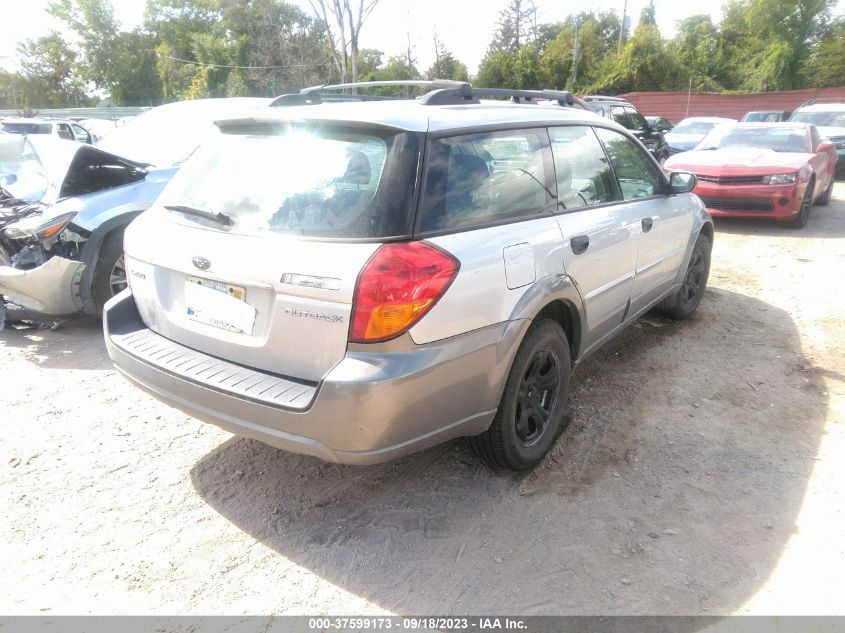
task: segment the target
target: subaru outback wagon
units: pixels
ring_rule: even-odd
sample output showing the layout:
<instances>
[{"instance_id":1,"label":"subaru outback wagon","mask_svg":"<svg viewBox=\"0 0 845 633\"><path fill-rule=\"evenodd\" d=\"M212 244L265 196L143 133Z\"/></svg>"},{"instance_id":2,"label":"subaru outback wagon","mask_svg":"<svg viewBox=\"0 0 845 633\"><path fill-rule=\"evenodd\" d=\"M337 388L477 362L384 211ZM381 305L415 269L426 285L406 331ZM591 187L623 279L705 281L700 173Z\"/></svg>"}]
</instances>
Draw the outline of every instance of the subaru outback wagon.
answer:
<instances>
[{"instance_id":1,"label":"subaru outback wagon","mask_svg":"<svg viewBox=\"0 0 845 633\"><path fill-rule=\"evenodd\" d=\"M176 175L156 203L128 227L124 238L129 287L105 306L104 329L110 355L119 371L155 396L193 416L279 448L341 463L366 464L389 460L461 436L469 436L476 451L498 468L527 469L541 461L565 425L571 371L577 364L641 314L658 304L674 317L688 318L699 304L707 281L713 232L711 218L692 191L695 176L664 173L640 143L621 126L581 108L569 93L476 89L467 84L436 82L417 100L329 102L326 88L278 98L276 106L218 123L219 139L199 150ZM511 102L480 100L490 96L511 96Z\"/></svg>"}]
</instances>

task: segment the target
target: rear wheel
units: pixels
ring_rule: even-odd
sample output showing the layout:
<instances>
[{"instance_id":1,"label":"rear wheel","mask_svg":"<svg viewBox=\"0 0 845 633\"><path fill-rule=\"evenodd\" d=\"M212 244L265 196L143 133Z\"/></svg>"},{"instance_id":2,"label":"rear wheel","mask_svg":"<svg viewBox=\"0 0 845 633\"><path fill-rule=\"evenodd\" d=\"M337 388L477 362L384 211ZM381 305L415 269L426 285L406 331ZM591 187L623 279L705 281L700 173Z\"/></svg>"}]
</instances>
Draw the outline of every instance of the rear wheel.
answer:
<instances>
[{"instance_id":1,"label":"rear wheel","mask_svg":"<svg viewBox=\"0 0 845 633\"><path fill-rule=\"evenodd\" d=\"M681 287L675 294L663 300L658 307L667 317L678 320L690 319L700 303L704 293L709 275L712 246L710 239L705 234L699 234L693 249Z\"/></svg>"},{"instance_id":2,"label":"rear wheel","mask_svg":"<svg viewBox=\"0 0 845 633\"><path fill-rule=\"evenodd\" d=\"M568 407L569 383L571 368L568 340L560 325L548 319L540 319L532 324L515 357L497 413L489 429L480 435L470 438L470 443L476 453L494 467L513 470L527 470L539 464L550 449L564 427Z\"/></svg>"},{"instance_id":3,"label":"rear wheel","mask_svg":"<svg viewBox=\"0 0 845 633\"><path fill-rule=\"evenodd\" d=\"M803 198L798 216L793 220L789 221L788 225L792 228L796 229L800 229L805 227L807 223L812 205L815 183L812 179L808 184Z\"/></svg>"},{"instance_id":4,"label":"rear wheel","mask_svg":"<svg viewBox=\"0 0 845 633\"><path fill-rule=\"evenodd\" d=\"M92 293L98 311L102 311L104 304L112 297L128 286L123 249L123 238L124 228L119 228L108 234L101 245L99 256L94 272L92 283Z\"/></svg>"}]
</instances>

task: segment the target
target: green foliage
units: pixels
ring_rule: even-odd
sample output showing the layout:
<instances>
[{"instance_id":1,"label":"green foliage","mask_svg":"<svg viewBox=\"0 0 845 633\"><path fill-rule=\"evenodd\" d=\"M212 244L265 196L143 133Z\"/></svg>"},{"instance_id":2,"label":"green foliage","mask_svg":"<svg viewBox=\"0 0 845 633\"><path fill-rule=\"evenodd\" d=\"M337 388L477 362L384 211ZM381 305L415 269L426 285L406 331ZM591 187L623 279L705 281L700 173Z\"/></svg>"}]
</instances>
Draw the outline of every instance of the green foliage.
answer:
<instances>
[{"instance_id":1,"label":"green foliage","mask_svg":"<svg viewBox=\"0 0 845 633\"><path fill-rule=\"evenodd\" d=\"M442 43L436 42L436 58L434 63L425 73L426 79L446 79L460 81L468 81L469 77L468 70L465 64L459 62L449 50Z\"/></svg>"},{"instance_id":2,"label":"green foliage","mask_svg":"<svg viewBox=\"0 0 845 633\"><path fill-rule=\"evenodd\" d=\"M808 62L805 68L805 83L817 87L845 86L845 21L841 20L829 29L822 39L812 58Z\"/></svg>"},{"instance_id":3,"label":"green foliage","mask_svg":"<svg viewBox=\"0 0 845 633\"><path fill-rule=\"evenodd\" d=\"M672 90L681 83L681 69L673 57L667 50L656 26L649 24L640 24L635 30L633 35L625 44L621 52L617 54L612 53L606 58L602 74L596 82L587 88L587 92L607 92L613 94L635 91L653 91Z\"/></svg>"}]
</instances>

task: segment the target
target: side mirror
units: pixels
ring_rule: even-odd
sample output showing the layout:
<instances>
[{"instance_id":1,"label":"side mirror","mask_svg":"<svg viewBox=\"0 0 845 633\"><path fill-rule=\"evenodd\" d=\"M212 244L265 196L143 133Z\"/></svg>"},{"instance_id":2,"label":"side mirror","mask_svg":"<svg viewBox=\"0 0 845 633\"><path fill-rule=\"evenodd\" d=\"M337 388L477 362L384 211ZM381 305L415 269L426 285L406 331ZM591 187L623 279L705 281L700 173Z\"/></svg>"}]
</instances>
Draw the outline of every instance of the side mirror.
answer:
<instances>
[{"instance_id":1,"label":"side mirror","mask_svg":"<svg viewBox=\"0 0 845 633\"><path fill-rule=\"evenodd\" d=\"M682 172L672 172L670 175L669 187L672 194L680 194L692 192L697 183L696 176L690 173Z\"/></svg>"}]
</instances>

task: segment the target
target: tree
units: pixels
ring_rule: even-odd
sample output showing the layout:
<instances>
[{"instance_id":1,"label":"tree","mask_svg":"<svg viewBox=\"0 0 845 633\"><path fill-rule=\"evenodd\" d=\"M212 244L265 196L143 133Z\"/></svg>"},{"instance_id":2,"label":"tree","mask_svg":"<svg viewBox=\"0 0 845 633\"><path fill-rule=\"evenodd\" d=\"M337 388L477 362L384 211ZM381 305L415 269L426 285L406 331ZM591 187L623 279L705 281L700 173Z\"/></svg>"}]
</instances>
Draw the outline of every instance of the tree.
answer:
<instances>
[{"instance_id":1,"label":"tree","mask_svg":"<svg viewBox=\"0 0 845 633\"><path fill-rule=\"evenodd\" d=\"M805 69L805 81L815 87L845 86L845 21L841 19L827 31Z\"/></svg>"},{"instance_id":2,"label":"tree","mask_svg":"<svg viewBox=\"0 0 845 633\"><path fill-rule=\"evenodd\" d=\"M353 82L358 81L358 63L360 32L364 22L371 13L377 4L379 0L356 0L338 0L308 0L317 18L322 21L334 59L340 73L341 82L348 82L348 69L351 60L351 78ZM339 40L335 41L335 32Z\"/></svg>"},{"instance_id":3,"label":"tree","mask_svg":"<svg viewBox=\"0 0 845 633\"><path fill-rule=\"evenodd\" d=\"M593 84L599 77L602 67L602 61L611 53L615 53L617 44L620 25L618 17L612 12L604 12L597 14L590 12L569 17L561 27L554 39L550 41L540 55L539 70L539 83L544 87L575 90ZM575 36L576 22L578 26L578 84L573 84Z\"/></svg>"},{"instance_id":4,"label":"tree","mask_svg":"<svg viewBox=\"0 0 845 633\"><path fill-rule=\"evenodd\" d=\"M502 51L517 53L526 44L536 44L538 32L537 21L537 12L533 0L509 0L508 5L501 11L497 29L494 34L489 50L497 52Z\"/></svg>"},{"instance_id":5,"label":"tree","mask_svg":"<svg viewBox=\"0 0 845 633\"><path fill-rule=\"evenodd\" d=\"M432 65L425 73L426 78L430 80L437 79L446 79L460 81L469 81L467 66L458 61L454 56L437 37L436 33L434 37L435 57L435 61Z\"/></svg>"},{"instance_id":6,"label":"tree","mask_svg":"<svg viewBox=\"0 0 845 633\"><path fill-rule=\"evenodd\" d=\"M17 49L22 81L16 82L18 91L16 100L20 100L20 105L32 108L72 105L85 105L87 101L84 84L78 75L74 53L61 35L55 31L36 40L28 40L18 44Z\"/></svg>"},{"instance_id":7,"label":"tree","mask_svg":"<svg viewBox=\"0 0 845 633\"><path fill-rule=\"evenodd\" d=\"M723 69L725 65L721 34L718 27L714 25L709 15L695 15L679 21L676 35L668 45L668 49L692 82L692 89L699 91L714 91L723 89Z\"/></svg>"},{"instance_id":8,"label":"tree","mask_svg":"<svg viewBox=\"0 0 845 633\"><path fill-rule=\"evenodd\" d=\"M590 92L609 92L615 94L633 91L659 91L676 89L682 81L680 70L677 63L667 51L657 28L651 24L639 24L635 30L633 35L625 44L620 53L609 55L604 62L601 76L586 90Z\"/></svg>"}]
</instances>

